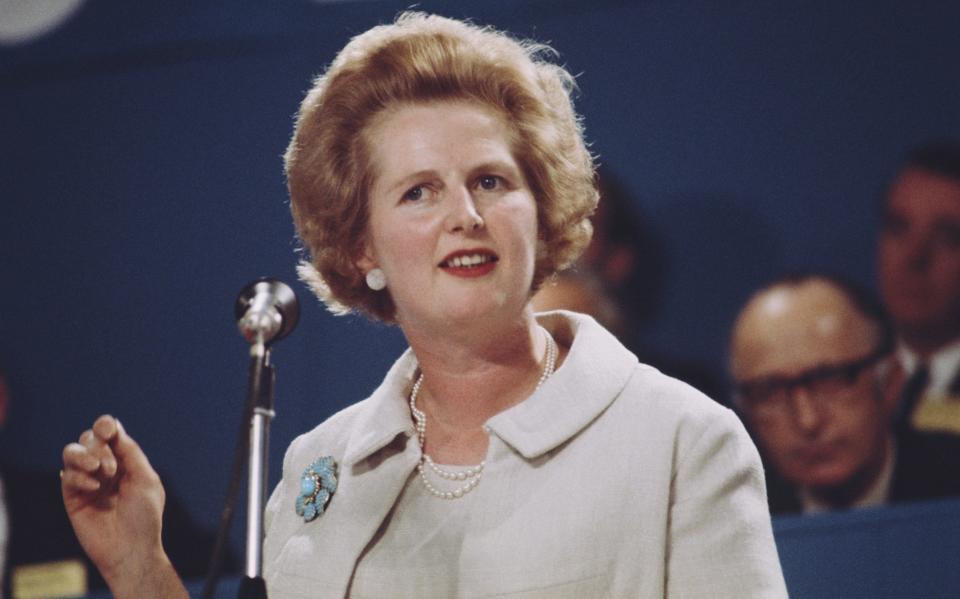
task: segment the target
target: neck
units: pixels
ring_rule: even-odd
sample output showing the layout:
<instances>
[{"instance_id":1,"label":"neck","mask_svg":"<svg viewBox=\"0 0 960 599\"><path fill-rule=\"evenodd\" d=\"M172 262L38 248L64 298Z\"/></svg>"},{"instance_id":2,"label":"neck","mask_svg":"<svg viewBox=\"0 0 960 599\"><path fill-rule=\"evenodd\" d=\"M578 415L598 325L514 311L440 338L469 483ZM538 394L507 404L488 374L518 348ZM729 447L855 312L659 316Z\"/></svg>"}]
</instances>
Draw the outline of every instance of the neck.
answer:
<instances>
[{"instance_id":1,"label":"neck","mask_svg":"<svg viewBox=\"0 0 960 599\"><path fill-rule=\"evenodd\" d=\"M949 327L943 327L938 330L910 330L904 329L900 331L901 339L905 345L917 354L923 359L928 358L942 348L960 339L960 330L954 330Z\"/></svg>"},{"instance_id":2,"label":"neck","mask_svg":"<svg viewBox=\"0 0 960 599\"><path fill-rule=\"evenodd\" d=\"M546 341L529 309L515 322L494 330L470 331L456 330L449 334L421 334L404 326L404 332L417 358L424 379L417 400L418 408L427 414L429 421L425 446L433 458L442 463L473 463L486 452L487 436L481 428L490 417L519 403L532 393L542 372Z\"/></svg>"}]
</instances>

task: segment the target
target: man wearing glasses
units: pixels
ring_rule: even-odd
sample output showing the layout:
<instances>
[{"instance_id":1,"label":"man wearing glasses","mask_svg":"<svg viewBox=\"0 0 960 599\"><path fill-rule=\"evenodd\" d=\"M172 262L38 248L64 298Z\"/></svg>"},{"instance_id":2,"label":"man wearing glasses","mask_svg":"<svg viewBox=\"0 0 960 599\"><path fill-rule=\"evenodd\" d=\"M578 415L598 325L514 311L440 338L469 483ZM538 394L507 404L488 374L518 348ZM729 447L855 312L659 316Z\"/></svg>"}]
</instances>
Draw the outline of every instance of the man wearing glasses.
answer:
<instances>
[{"instance_id":1,"label":"man wearing glasses","mask_svg":"<svg viewBox=\"0 0 960 599\"><path fill-rule=\"evenodd\" d=\"M901 383L898 370L891 370L893 334L881 308L868 294L846 282L823 275L803 275L782 279L758 291L746 304L735 323L729 363L736 387L735 403L750 428L767 462L769 499L772 513L809 513L960 494L960 439L907 432L893 436L892 420Z\"/></svg>"}]
</instances>

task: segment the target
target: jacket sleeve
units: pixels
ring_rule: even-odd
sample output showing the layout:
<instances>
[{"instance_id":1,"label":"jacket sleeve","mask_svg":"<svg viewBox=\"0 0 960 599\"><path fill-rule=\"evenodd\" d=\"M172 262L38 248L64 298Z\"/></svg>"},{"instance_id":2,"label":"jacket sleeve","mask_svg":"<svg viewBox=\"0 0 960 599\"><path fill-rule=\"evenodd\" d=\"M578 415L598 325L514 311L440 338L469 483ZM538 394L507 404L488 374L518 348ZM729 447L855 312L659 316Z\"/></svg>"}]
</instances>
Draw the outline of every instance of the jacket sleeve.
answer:
<instances>
[{"instance_id":1,"label":"jacket sleeve","mask_svg":"<svg viewBox=\"0 0 960 599\"><path fill-rule=\"evenodd\" d=\"M761 463L756 449L738 418L730 410L724 409L700 420L678 436L676 448L676 466L672 483L666 571L666 596L671 599L686 598L783 598L787 593L772 532Z\"/></svg>"}]
</instances>

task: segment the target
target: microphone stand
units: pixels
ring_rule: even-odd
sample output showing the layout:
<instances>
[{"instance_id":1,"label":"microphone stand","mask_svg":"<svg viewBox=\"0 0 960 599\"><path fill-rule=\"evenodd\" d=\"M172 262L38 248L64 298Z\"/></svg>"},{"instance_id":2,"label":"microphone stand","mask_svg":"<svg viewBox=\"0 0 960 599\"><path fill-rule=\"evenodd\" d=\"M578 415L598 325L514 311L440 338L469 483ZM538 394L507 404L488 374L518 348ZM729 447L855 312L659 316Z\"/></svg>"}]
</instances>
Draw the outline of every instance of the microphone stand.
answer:
<instances>
[{"instance_id":1,"label":"microphone stand","mask_svg":"<svg viewBox=\"0 0 960 599\"><path fill-rule=\"evenodd\" d=\"M248 391L246 416L249 420L247 517L246 547L244 573L238 592L239 599L266 599L267 595L263 572L264 511L266 498L268 459L269 425L274 415L274 393L275 371L269 362L270 351L260 335L251 347L248 380Z\"/></svg>"},{"instance_id":2,"label":"microphone stand","mask_svg":"<svg viewBox=\"0 0 960 599\"><path fill-rule=\"evenodd\" d=\"M208 574L202 593L203 599L213 599L222 564L222 560L241 480L245 454L248 468L247 521L246 547L243 577L239 589L239 599L266 599L267 595L263 573L264 512L267 480L269 425L273 417L275 372L271 365L269 344L283 338L294 329L299 319L299 307L296 296L288 286L277 279L262 277L247 285L239 294L234 309L240 330L246 340L251 344L247 396L236 444L227 494Z\"/></svg>"}]
</instances>

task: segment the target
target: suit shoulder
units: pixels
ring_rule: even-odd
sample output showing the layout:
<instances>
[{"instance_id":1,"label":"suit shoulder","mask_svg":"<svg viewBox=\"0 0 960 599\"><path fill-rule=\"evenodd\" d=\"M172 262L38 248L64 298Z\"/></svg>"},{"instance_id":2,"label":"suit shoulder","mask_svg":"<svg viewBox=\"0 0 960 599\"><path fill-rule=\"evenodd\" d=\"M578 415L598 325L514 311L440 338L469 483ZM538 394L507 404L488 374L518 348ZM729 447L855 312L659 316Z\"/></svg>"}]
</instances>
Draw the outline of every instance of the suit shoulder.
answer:
<instances>
[{"instance_id":1,"label":"suit shoulder","mask_svg":"<svg viewBox=\"0 0 960 599\"><path fill-rule=\"evenodd\" d=\"M303 452L311 452L317 448L325 448L341 453L348 440L355 421L368 408L369 398L350 405L335 413L309 431L303 433L294 438L287 448L285 461Z\"/></svg>"},{"instance_id":2,"label":"suit shoulder","mask_svg":"<svg viewBox=\"0 0 960 599\"><path fill-rule=\"evenodd\" d=\"M730 419L739 420L730 409L709 397L688 383L663 373L651 366L641 363L636 366L623 392L623 398L648 414L679 420L698 422L705 424L717 419Z\"/></svg>"}]
</instances>

